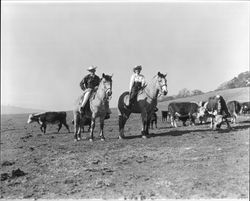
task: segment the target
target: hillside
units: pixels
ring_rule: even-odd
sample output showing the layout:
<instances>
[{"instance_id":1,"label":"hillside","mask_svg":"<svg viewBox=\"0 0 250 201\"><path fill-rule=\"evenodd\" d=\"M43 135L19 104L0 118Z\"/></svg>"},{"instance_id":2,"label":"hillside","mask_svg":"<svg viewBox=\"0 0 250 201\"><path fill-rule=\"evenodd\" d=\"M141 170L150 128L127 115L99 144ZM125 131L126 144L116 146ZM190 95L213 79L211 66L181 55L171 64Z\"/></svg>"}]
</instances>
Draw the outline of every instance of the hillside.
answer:
<instances>
[{"instance_id":1,"label":"hillside","mask_svg":"<svg viewBox=\"0 0 250 201\"><path fill-rule=\"evenodd\" d=\"M228 81L221 84L216 90L220 90L236 88L250 86L250 71L246 71L246 72L241 73L236 77L235 77L232 79Z\"/></svg>"},{"instance_id":2,"label":"hillside","mask_svg":"<svg viewBox=\"0 0 250 201\"><path fill-rule=\"evenodd\" d=\"M205 101L210 97L218 94L223 96L226 101L235 100L242 102L250 101L250 87L244 87L242 88L228 89L224 90L216 91L209 92L204 94L190 97L176 99L174 100L162 102L159 103L158 106L160 110L167 110L168 105L169 103L174 101L179 102L186 102L184 101L192 102L196 102Z\"/></svg>"},{"instance_id":3,"label":"hillside","mask_svg":"<svg viewBox=\"0 0 250 201\"><path fill-rule=\"evenodd\" d=\"M43 111L38 109L24 108L13 106L8 106L10 105L4 106L6 105L1 105L1 114L21 114L30 113L43 112Z\"/></svg>"}]
</instances>

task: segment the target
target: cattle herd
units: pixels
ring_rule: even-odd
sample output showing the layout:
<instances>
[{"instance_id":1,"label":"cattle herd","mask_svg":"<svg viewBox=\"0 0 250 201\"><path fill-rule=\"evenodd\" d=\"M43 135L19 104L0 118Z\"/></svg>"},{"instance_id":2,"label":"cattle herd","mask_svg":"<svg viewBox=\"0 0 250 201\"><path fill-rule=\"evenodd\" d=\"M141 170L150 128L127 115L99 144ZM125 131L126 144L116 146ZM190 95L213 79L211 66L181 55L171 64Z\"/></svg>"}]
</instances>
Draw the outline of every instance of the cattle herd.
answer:
<instances>
[{"instance_id":1,"label":"cattle herd","mask_svg":"<svg viewBox=\"0 0 250 201\"><path fill-rule=\"evenodd\" d=\"M195 123L195 119L198 119L200 125L201 124L206 123L210 117L211 123L211 128L217 129L220 128L222 123L226 122L229 128L231 128L227 118L230 118L232 123L236 123L236 119L239 114L245 114L250 113L250 102L245 102L241 103L235 100L226 102L222 96L218 95L217 96L211 97L206 101L202 101L198 103L192 102L171 102L168 106L168 111L161 111L162 121L166 121L169 117L172 127L177 127L176 121L178 120L182 121L184 127L186 125L186 121L189 120L191 125Z\"/></svg>"},{"instance_id":2,"label":"cattle herd","mask_svg":"<svg viewBox=\"0 0 250 201\"><path fill-rule=\"evenodd\" d=\"M195 119L197 119L200 125L206 122L209 118L211 122L211 128L215 129L219 129L224 121L230 130L231 128L228 119L231 119L231 123L236 123L236 119L239 114L246 114L250 113L250 102L245 102L241 103L235 100L226 103L223 97L219 95L216 96L211 97L206 101L202 101L198 103L192 102L173 102L169 103L167 111L162 110L161 112L162 122L166 121L169 119L172 126L177 127L177 122L178 120L182 121L183 126L185 126L187 121L189 121L191 125L195 125ZM66 112L43 112L45 113L30 114L27 123L37 122L41 125L40 128L43 133L46 133L47 124L58 124L58 132L59 132L63 124L67 129L70 133L69 127L66 121ZM150 121L151 126L152 130L154 124L157 129L157 114L158 108L155 108ZM89 118L82 126L83 130L85 125L87 125L90 127L91 122Z\"/></svg>"}]
</instances>

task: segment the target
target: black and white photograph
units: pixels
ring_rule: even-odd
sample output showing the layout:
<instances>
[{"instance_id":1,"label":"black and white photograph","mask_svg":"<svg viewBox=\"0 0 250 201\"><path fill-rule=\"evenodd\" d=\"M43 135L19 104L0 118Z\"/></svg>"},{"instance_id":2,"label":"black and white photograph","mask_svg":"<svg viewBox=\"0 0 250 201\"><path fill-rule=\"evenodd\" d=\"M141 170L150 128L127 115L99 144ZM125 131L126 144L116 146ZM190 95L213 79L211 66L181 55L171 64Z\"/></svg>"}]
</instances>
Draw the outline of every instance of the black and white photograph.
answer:
<instances>
[{"instance_id":1,"label":"black and white photograph","mask_svg":"<svg viewBox=\"0 0 250 201\"><path fill-rule=\"evenodd\" d=\"M1 125L0 158L1 166L0 199L57 200L197 200L205 199L214 200L249 200L249 145L250 123L250 71L249 67L250 25L250 1L194 1L162 0L152 1L78 0L74 1L62 0L45 1L41 0L2 0L1 5Z\"/></svg>"}]
</instances>

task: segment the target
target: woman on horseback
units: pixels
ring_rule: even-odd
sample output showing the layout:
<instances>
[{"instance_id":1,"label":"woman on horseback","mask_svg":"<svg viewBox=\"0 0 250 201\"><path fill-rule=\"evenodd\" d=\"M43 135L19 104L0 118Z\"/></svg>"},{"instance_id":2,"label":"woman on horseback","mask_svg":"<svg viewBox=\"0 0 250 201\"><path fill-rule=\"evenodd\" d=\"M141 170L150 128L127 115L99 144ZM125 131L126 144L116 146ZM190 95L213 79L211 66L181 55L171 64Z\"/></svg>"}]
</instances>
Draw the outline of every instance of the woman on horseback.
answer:
<instances>
[{"instance_id":1,"label":"woman on horseback","mask_svg":"<svg viewBox=\"0 0 250 201\"><path fill-rule=\"evenodd\" d=\"M128 107L130 107L136 99L137 95L140 89L141 90L145 85L145 77L141 74L142 66L140 65L133 67L134 75L133 73L130 80L129 91L129 95L130 93L129 99L129 103Z\"/></svg>"}]
</instances>

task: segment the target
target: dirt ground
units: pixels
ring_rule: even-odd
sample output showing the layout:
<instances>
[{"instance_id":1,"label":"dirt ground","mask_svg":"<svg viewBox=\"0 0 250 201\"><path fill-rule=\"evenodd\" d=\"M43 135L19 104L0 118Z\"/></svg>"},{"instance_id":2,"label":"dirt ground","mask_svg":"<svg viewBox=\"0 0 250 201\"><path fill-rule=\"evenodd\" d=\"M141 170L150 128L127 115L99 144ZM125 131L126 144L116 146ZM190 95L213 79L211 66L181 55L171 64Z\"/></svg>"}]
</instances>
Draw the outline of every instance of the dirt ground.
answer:
<instances>
[{"instance_id":1,"label":"dirt ground","mask_svg":"<svg viewBox=\"0 0 250 201\"><path fill-rule=\"evenodd\" d=\"M99 124L98 122L93 143L85 139L88 135L87 131L83 135L84 139L78 143L73 141L73 128L71 124L71 134L64 127L58 134L56 125L48 126L46 134L42 134L37 123L27 124L28 115L1 115L1 199L16 198L51 199L55 198L72 199L80 198L85 199L93 198L112 199L120 198L125 199L158 199L165 198L172 199L179 198L183 199L218 198L225 198L229 199L242 198L247 199L249 195L249 140L250 116L239 116L237 125L232 125L233 130L229 131L223 125L221 131L210 131L209 124L183 127L179 122L180 128L171 128L169 123L158 121L158 128L150 131L151 135L150 139L141 139L140 134L140 115L132 115L126 126L125 133L127 139L118 141L118 119L116 114L112 115L111 119L105 121L105 142L100 141L98 134ZM68 118L69 125L73 114L69 113Z\"/></svg>"}]
</instances>

